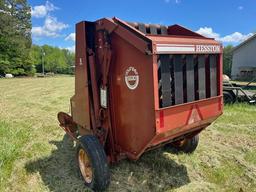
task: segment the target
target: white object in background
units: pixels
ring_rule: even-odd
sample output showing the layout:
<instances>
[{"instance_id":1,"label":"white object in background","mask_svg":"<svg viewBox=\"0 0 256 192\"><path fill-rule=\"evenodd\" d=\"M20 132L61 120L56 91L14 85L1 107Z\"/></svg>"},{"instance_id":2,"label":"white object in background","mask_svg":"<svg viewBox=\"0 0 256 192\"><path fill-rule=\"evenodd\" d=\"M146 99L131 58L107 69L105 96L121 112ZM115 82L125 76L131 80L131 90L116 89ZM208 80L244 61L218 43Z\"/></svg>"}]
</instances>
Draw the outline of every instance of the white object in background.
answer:
<instances>
[{"instance_id":1,"label":"white object in background","mask_svg":"<svg viewBox=\"0 0 256 192\"><path fill-rule=\"evenodd\" d=\"M223 83L229 83L230 82L230 78L226 75L224 74L222 75L223 81Z\"/></svg>"},{"instance_id":2,"label":"white object in background","mask_svg":"<svg viewBox=\"0 0 256 192\"><path fill-rule=\"evenodd\" d=\"M6 73L5 78L13 78L13 75L11 74L7 74Z\"/></svg>"}]
</instances>

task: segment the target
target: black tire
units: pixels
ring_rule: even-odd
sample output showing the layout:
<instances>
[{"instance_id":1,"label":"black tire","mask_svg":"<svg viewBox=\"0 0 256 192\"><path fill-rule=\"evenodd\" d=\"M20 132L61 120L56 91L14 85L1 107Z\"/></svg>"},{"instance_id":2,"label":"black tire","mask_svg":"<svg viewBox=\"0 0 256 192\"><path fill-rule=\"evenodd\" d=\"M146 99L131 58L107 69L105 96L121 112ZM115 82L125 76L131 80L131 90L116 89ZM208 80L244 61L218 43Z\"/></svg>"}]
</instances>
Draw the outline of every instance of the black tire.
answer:
<instances>
[{"instance_id":1,"label":"black tire","mask_svg":"<svg viewBox=\"0 0 256 192\"><path fill-rule=\"evenodd\" d=\"M196 149L198 145L199 141L199 136L198 134L190 138L186 138L180 141L178 141L174 143L172 143L172 147L173 145L175 149L176 147L176 150L186 153L193 153Z\"/></svg>"},{"instance_id":2,"label":"black tire","mask_svg":"<svg viewBox=\"0 0 256 192\"><path fill-rule=\"evenodd\" d=\"M84 181L86 186L90 188L95 191L104 191L108 186L110 182L110 173L105 152L97 137L96 137L92 135L85 135L80 138L80 143L77 148L77 158L80 176ZM85 158L81 158L80 156L83 156L82 152L86 152L86 157L89 163L85 163ZM83 175L82 171L86 169L90 169L89 176L84 173Z\"/></svg>"},{"instance_id":3,"label":"black tire","mask_svg":"<svg viewBox=\"0 0 256 192\"><path fill-rule=\"evenodd\" d=\"M224 104L230 104L234 103L236 99L235 98L234 94L230 93L232 92L227 91L223 91L223 94Z\"/></svg>"}]
</instances>

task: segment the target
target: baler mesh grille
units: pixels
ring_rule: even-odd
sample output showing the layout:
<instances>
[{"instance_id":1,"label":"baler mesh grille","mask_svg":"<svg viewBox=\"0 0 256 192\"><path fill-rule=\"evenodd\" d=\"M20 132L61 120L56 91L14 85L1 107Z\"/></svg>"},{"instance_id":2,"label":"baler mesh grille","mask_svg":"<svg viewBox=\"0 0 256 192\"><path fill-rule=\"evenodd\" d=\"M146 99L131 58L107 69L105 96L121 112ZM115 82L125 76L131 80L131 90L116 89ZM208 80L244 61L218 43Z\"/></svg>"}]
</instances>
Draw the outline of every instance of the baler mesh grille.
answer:
<instances>
[{"instance_id":1,"label":"baler mesh grille","mask_svg":"<svg viewBox=\"0 0 256 192\"><path fill-rule=\"evenodd\" d=\"M204 54L196 55L189 54L189 55L174 54L174 55L163 54L158 56L158 68L159 90L159 103L160 107L166 107L185 103L208 98L213 97L219 95L218 88L218 68L219 58L218 54L214 54L208 55Z\"/></svg>"}]
</instances>

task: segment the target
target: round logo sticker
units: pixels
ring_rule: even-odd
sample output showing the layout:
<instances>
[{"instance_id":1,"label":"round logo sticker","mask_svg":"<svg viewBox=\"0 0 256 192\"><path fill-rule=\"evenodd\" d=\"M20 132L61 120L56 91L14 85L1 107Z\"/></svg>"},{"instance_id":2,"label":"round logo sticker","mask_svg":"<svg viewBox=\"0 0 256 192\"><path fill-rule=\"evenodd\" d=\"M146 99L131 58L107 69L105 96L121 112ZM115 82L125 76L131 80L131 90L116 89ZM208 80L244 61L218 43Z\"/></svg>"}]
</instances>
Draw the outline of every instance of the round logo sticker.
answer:
<instances>
[{"instance_id":1,"label":"round logo sticker","mask_svg":"<svg viewBox=\"0 0 256 192\"><path fill-rule=\"evenodd\" d=\"M139 76L137 71L134 67L130 67L126 70L125 75L125 82L128 88L132 90L136 89L139 83Z\"/></svg>"}]
</instances>

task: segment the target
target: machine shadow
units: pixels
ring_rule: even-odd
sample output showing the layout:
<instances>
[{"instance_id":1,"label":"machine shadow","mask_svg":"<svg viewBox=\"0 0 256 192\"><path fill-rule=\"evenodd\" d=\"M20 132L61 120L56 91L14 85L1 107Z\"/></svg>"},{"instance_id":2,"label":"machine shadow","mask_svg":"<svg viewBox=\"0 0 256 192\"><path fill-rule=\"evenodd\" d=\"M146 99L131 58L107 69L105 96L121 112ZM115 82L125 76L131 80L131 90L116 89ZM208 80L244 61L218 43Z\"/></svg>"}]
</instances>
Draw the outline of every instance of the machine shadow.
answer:
<instances>
[{"instance_id":1,"label":"machine shadow","mask_svg":"<svg viewBox=\"0 0 256 192\"><path fill-rule=\"evenodd\" d=\"M169 157L168 157L170 153L178 153L174 150L164 150L163 148L159 148L151 151L146 152L141 156L139 160L135 161L124 160L117 164L112 166L112 184L110 187L110 191L117 191L120 189L127 191L164 191L179 188L191 182L188 175L187 168L183 164L179 164L175 161Z\"/></svg>"},{"instance_id":2,"label":"machine shadow","mask_svg":"<svg viewBox=\"0 0 256 192\"><path fill-rule=\"evenodd\" d=\"M190 182L187 171L187 169L184 165L178 164L173 160L166 156L162 149L158 149L153 151L148 152L142 156L139 160L135 162L127 160L124 160L112 166L111 167L111 184L108 191L162 191L168 189L173 189L178 188ZM44 184L50 191L59 192L82 191L90 191L84 184L78 173L78 167L75 159L76 153L75 147L73 141L65 134L62 141L50 141L50 144L54 144L56 148L49 157L42 158L35 161L28 162L25 166L28 173L39 173Z\"/></svg>"},{"instance_id":3,"label":"machine shadow","mask_svg":"<svg viewBox=\"0 0 256 192\"><path fill-rule=\"evenodd\" d=\"M47 157L38 159L39 160L28 162L25 166L26 170L31 173L35 173L39 172L42 180L45 186L47 186L50 191L57 192L80 191L85 191L87 189L82 181L79 177L77 165L75 157L76 157L76 153L74 143L69 137L66 133L61 141L51 141L48 143L55 145L56 149L52 151L51 155Z\"/></svg>"}]
</instances>

